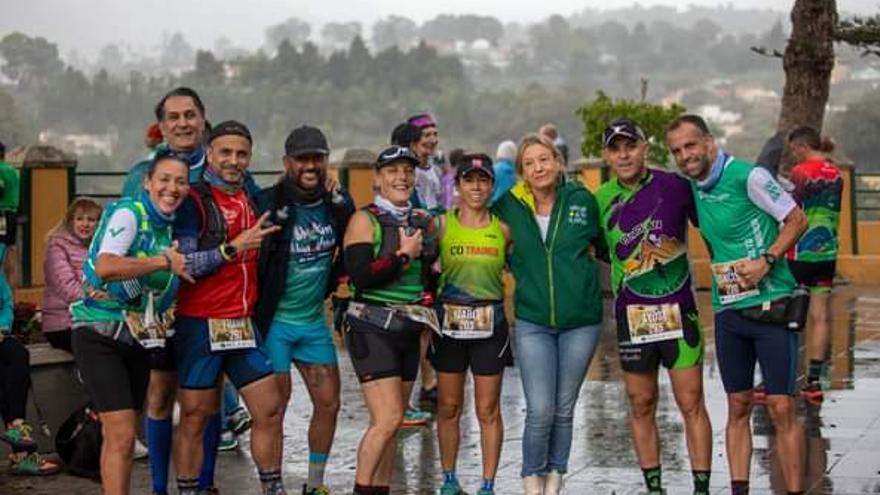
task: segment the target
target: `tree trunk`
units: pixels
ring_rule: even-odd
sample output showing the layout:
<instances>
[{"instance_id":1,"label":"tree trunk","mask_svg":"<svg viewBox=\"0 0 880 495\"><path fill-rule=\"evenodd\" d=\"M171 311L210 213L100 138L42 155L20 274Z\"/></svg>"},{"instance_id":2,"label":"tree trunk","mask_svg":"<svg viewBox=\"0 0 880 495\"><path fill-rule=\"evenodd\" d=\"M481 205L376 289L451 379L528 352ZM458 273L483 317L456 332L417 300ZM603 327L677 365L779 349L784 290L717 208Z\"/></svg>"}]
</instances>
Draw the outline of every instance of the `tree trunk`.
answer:
<instances>
[{"instance_id":1,"label":"tree trunk","mask_svg":"<svg viewBox=\"0 0 880 495\"><path fill-rule=\"evenodd\" d=\"M792 32L784 53L783 64L786 77L778 126L779 130L786 133L795 127L807 125L821 132L825 109L829 95L830 78L834 63L833 31L837 21L836 0L796 0L791 12Z\"/></svg>"}]
</instances>

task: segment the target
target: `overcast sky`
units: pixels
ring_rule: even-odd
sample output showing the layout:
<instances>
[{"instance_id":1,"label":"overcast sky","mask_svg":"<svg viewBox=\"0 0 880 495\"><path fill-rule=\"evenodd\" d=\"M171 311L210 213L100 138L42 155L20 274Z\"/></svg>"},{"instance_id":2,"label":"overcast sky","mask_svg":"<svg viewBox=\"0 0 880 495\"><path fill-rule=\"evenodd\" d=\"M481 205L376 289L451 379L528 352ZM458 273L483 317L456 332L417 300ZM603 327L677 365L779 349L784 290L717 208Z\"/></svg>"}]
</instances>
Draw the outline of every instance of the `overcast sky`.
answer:
<instances>
[{"instance_id":1,"label":"overcast sky","mask_svg":"<svg viewBox=\"0 0 880 495\"><path fill-rule=\"evenodd\" d=\"M316 26L329 21L361 20L369 36L369 25L378 18L393 14L406 16L418 21L425 21L441 13L461 14L470 13L495 16L503 21L536 22L552 14L568 15L588 7L607 9L633 5L634 0L546 0L519 2L510 0L239 0L0 0L3 5L0 21L0 37L15 30L34 35L41 35L58 44L63 56L73 49L91 57L104 44L122 42L145 49L159 44L163 33L182 31L189 42L199 48L211 48L218 37L225 36L238 46L253 48L262 44L264 28L294 15L313 24L313 35L317 32ZM734 5L789 11L794 0L739 0L735 2L710 0L639 0L639 4L646 6L659 4L674 5L684 8L688 5ZM867 13L880 11L880 0L838 0L838 9L843 12Z\"/></svg>"}]
</instances>

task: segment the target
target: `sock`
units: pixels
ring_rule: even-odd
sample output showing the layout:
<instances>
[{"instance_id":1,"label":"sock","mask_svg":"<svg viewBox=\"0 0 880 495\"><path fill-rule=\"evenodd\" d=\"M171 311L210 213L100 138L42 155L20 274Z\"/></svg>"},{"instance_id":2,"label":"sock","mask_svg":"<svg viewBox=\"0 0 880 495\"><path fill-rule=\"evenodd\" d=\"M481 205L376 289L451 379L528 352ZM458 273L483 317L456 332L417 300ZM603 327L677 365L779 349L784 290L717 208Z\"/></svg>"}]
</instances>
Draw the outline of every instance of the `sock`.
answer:
<instances>
[{"instance_id":1,"label":"sock","mask_svg":"<svg viewBox=\"0 0 880 495\"><path fill-rule=\"evenodd\" d=\"M375 491L375 495L390 495L390 486L376 486L374 487Z\"/></svg>"},{"instance_id":2,"label":"sock","mask_svg":"<svg viewBox=\"0 0 880 495\"><path fill-rule=\"evenodd\" d=\"M693 470L692 473L694 485L694 495L708 495L709 493L710 471Z\"/></svg>"},{"instance_id":3,"label":"sock","mask_svg":"<svg viewBox=\"0 0 880 495\"><path fill-rule=\"evenodd\" d=\"M178 490L179 495L199 495L200 491L198 487L198 479L177 478L177 482Z\"/></svg>"},{"instance_id":4,"label":"sock","mask_svg":"<svg viewBox=\"0 0 880 495\"><path fill-rule=\"evenodd\" d=\"M373 495L373 487L366 485L361 485L356 482L353 491L353 495Z\"/></svg>"},{"instance_id":5,"label":"sock","mask_svg":"<svg viewBox=\"0 0 880 495\"><path fill-rule=\"evenodd\" d=\"M494 477L493 479L483 478L482 484L481 486L481 490L492 491L494 492Z\"/></svg>"},{"instance_id":6,"label":"sock","mask_svg":"<svg viewBox=\"0 0 880 495\"><path fill-rule=\"evenodd\" d=\"M822 374L825 362L824 360L820 360L810 359L808 368L807 381L808 384L815 384L819 382Z\"/></svg>"},{"instance_id":7,"label":"sock","mask_svg":"<svg viewBox=\"0 0 880 495\"><path fill-rule=\"evenodd\" d=\"M731 495L748 495L749 491L749 480L744 480L740 481L732 480L731 483Z\"/></svg>"},{"instance_id":8,"label":"sock","mask_svg":"<svg viewBox=\"0 0 880 495\"><path fill-rule=\"evenodd\" d=\"M649 468L642 468L644 479L649 495L659 494L662 493L661 484L661 467L659 466Z\"/></svg>"},{"instance_id":9,"label":"sock","mask_svg":"<svg viewBox=\"0 0 880 495\"><path fill-rule=\"evenodd\" d=\"M450 470L448 471L443 471L444 484L453 484L457 485L458 482L455 470Z\"/></svg>"},{"instance_id":10,"label":"sock","mask_svg":"<svg viewBox=\"0 0 880 495\"><path fill-rule=\"evenodd\" d=\"M285 493L282 480L280 469L276 469L272 470L258 470L260 480L262 487L262 495L280 495Z\"/></svg>"},{"instance_id":11,"label":"sock","mask_svg":"<svg viewBox=\"0 0 880 495\"><path fill-rule=\"evenodd\" d=\"M314 489L319 487L324 484L324 472L329 454L327 453L310 452L309 455L308 478L307 484L309 489Z\"/></svg>"},{"instance_id":12,"label":"sock","mask_svg":"<svg viewBox=\"0 0 880 495\"><path fill-rule=\"evenodd\" d=\"M800 491L787 491L787 494L790 495L803 495L804 493L804 491L802 490Z\"/></svg>"},{"instance_id":13,"label":"sock","mask_svg":"<svg viewBox=\"0 0 880 495\"><path fill-rule=\"evenodd\" d=\"M203 490L214 486L214 476L221 430L221 415L218 413L210 416L203 432L203 462L199 476L199 488Z\"/></svg>"},{"instance_id":14,"label":"sock","mask_svg":"<svg viewBox=\"0 0 880 495\"><path fill-rule=\"evenodd\" d=\"M172 440L172 418L156 419L145 416L145 431L149 456L149 462L153 492L159 495L167 495L168 478Z\"/></svg>"}]
</instances>

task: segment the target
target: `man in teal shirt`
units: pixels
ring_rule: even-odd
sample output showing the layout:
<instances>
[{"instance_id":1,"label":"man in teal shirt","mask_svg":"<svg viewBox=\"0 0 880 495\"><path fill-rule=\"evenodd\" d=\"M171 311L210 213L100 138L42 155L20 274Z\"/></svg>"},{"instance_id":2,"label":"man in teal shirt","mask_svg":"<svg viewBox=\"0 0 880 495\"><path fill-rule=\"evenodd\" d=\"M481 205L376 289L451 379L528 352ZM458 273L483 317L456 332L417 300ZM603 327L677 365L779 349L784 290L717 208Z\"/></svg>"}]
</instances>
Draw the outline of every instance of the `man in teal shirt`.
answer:
<instances>
[{"instance_id":1,"label":"man in teal shirt","mask_svg":"<svg viewBox=\"0 0 880 495\"><path fill-rule=\"evenodd\" d=\"M667 144L679 168L690 179L701 233L709 249L712 263L716 353L723 384L728 397L727 450L733 495L747 494L752 452L750 421L754 398L754 370L756 362L760 365L766 391L767 408L776 432L776 446L788 494L802 493L804 441L803 431L796 417L793 397L797 367L798 336L787 328L785 304L796 284L783 256L795 243L806 228L807 222L804 213L767 170L736 158L719 149L704 120L697 115L684 115L674 120L666 129Z\"/></svg>"}]
</instances>

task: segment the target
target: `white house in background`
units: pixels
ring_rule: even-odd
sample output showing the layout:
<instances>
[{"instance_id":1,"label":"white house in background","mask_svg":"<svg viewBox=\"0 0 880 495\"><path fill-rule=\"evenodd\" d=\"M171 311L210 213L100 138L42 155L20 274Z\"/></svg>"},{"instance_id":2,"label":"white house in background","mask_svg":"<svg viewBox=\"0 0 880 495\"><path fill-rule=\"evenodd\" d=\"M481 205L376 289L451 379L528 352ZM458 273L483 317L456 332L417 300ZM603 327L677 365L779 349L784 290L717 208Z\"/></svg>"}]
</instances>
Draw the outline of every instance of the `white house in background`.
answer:
<instances>
[{"instance_id":1,"label":"white house in background","mask_svg":"<svg viewBox=\"0 0 880 495\"><path fill-rule=\"evenodd\" d=\"M734 124L740 121L743 116L739 113L723 110L720 105L703 105L697 109L697 113L708 120L720 125L725 125Z\"/></svg>"}]
</instances>

